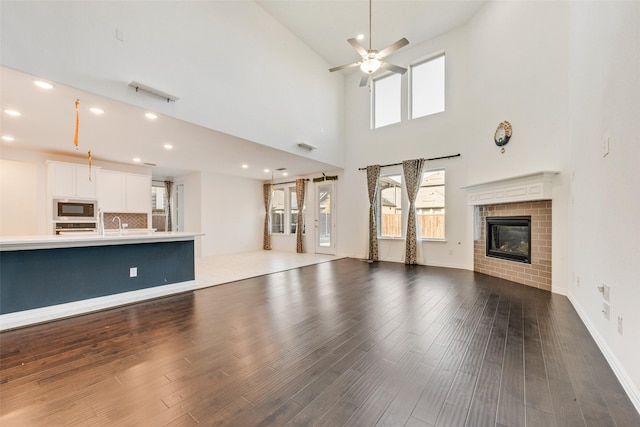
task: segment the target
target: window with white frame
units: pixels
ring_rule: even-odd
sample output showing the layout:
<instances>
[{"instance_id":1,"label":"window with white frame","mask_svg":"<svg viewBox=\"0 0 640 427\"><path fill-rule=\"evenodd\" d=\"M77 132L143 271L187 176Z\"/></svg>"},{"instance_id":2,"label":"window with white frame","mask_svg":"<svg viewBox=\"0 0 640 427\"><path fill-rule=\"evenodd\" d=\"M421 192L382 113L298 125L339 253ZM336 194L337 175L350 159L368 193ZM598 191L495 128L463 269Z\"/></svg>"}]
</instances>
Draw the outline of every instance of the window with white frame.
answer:
<instances>
[{"instance_id":1,"label":"window with white frame","mask_svg":"<svg viewBox=\"0 0 640 427\"><path fill-rule=\"evenodd\" d=\"M421 238L426 239L445 239L445 169L424 171L420 188L417 195L415 204L416 206L417 219L420 223Z\"/></svg>"},{"instance_id":2,"label":"window with white frame","mask_svg":"<svg viewBox=\"0 0 640 427\"><path fill-rule=\"evenodd\" d=\"M415 205L422 239L445 239L445 169L440 169L424 171L420 188L417 194ZM407 210L402 207L408 205L407 194L403 181L401 173L394 173L379 177L378 203L379 213L378 236L382 238L402 238L404 234L403 226L406 222Z\"/></svg>"},{"instance_id":3,"label":"window with white frame","mask_svg":"<svg viewBox=\"0 0 640 427\"><path fill-rule=\"evenodd\" d=\"M437 56L410 66L410 117L413 119L445 111L445 54Z\"/></svg>"},{"instance_id":4,"label":"window with white frame","mask_svg":"<svg viewBox=\"0 0 640 427\"><path fill-rule=\"evenodd\" d=\"M152 199L152 228L156 229L156 231L166 231L167 223L167 216L169 207L167 203L168 199L164 182L157 182L153 181L151 190L152 194L151 201Z\"/></svg>"},{"instance_id":5,"label":"window with white frame","mask_svg":"<svg viewBox=\"0 0 640 427\"><path fill-rule=\"evenodd\" d=\"M378 196L379 206L379 218L378 235L382 238L402 238L402 217L403 193L402 174L397 173L379 177L379 192Z\"/></svg>"},{"instance_id":6,"label":"window with white frame","mask_svg":"<svg viewBox=\"0 0 640 427\"><path fill-rule=\"evenodd\" d=\"M285 188L274 188L272 193L271 208L271 234L285 234Z\"/></svg>"},{"instance_id":7,"label":"window with white frame","mask_svg":"<svg viewBox=\"0 0 640 427\"><path fill-rule=\"evenodd\" d=\"M271 234L296 234L297 230L298 212L298 207L296 190L295 186L274 187L272 194L271 209L270 213L271 217ZM303 234L305 230L304 215L303 216ZM303 214L305 206L302 206Z\"/></svg>"},{"instance_id":8,"label":"window with white frame","mask_svg":"<svg viewBox=\"0 0 640 427\"><path fill-rule=\"evenodd\" d=\"M372 128L377 128L400 122L401 120L401 74L393 73L373 80L372 101L373 109L372 114L373 124Z\"/></svg>"},{"instance_id":9,"label":"window with white frame","mask_svg":"<svg viewBox=\"0 0 640 427\"><path fill-rule=\"evenodd\" d=\"M289 215L290 220L289 223L289 229L291 234L296 234L297 232L298 213L299 211L297 199L297 193L295 187L289 187L289 200L290 204ZM305 235L304 213L302 218L303 218L302 231ZM305 207L303 204L302 211L304 212Z\"/></svg>"}]
</instances>

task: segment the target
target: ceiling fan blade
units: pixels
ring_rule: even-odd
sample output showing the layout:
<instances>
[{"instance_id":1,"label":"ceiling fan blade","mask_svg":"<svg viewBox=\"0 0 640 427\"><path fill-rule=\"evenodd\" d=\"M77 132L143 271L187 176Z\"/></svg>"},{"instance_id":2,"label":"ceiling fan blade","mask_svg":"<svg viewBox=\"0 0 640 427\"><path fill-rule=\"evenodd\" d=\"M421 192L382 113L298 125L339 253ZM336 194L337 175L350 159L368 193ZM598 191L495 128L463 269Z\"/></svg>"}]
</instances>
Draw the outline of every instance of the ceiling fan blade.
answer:
<instances>
[{"instance_id":1,"label":"ceiling fan blade","mask_svg":"<svg viewBox=\"0 0 640 427\"><path fill-rule=\"evenodd\" d=\"M329 69L330 72L333 72L345 69L356 67L360 65L362 63L360 62L355 62L355 63L338 66Z\"/></svg>"},{"instance_id":2,"label":"ceiling fan blade","mask_svg":"<svg viewBox=\"0 0 640 427\"><path fill-rule=\"evenodd\" d=\"M370 76L371 75L366 74L361 77L361 78L359 86L362 87L367 86L369 82Z\"/></svg>"},{"instance_id":3,"label":"ceiling fan blade","mask_svg":"<svg viewBox=\"0 0 640 427\"><path fill-rule=\"evenodd\" d=\"M382 62L380 68L388 70L394 72L394 73L403 74L407 71L407 69L396 65L391 64L387 62Z\"/></svg>"},{"instance_id":4,"label":"ceiling fan blade","mask_svg":"<svg viewBox=\"0 0 640 427\"><path fill-rule=\"evenodd\" d=\"M361 56L368 56L368 52L355 38L351 38L347 40L358 53Z\"/></svg>"},{"instance_id":5,"label":"ceiling fan blade","mask_svg":"<svg viewBox=\"0 0 640 427\"><path fill-rule=\"evenodd\" d=\"M389 46L383 49L379 52L379 56L382 58L409 44L409 42L406 38L402 38Z\"/></svg>"}]
</instances>

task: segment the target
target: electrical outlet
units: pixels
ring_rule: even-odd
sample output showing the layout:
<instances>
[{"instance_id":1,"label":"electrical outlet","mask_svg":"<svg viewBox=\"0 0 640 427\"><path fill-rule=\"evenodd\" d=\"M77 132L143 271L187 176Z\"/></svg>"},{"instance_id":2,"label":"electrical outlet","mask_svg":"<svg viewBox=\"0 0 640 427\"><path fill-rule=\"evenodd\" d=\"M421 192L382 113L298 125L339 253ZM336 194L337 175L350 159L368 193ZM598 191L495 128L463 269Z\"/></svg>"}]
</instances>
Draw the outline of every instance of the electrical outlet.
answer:
<instances>
[{"instance_id":1,"label":"electrical outlet","mask_svg":"<svg viewBox=\"0 0 640 427\"><path fill-rule=\"evenodd\" d=\"M603 303L602 308L602 312L605 319L609 320L610 318L610 307L608 303L604 302Z\"/></svg>"},{"instance_id":2,"label":"electrical outlet","mask_svg":"<svg viewBox=\"0 0 640 427\"><path fill-rule=\"evenodd\" d=\"M137 267L131 267L130 270L130 276L131 278L136 277L137 277Z\"/></svg>"},{"instance_id":3,"label":"electrical outlet","mask_svg":"<svg viewBox=\"0 0 640 427\"><path fill-rule=\"evenodd\" d=\"M623 333L623 317L620 315L617 316L618 326L618 332L621 336Z\"/></svg>"},{"instance_id":4,"label":"electrical outlet","mask_svg":"<svg viewBox=\"0 0 640 427\"><path fill-rule=\"evenodd\" d=\"M610 288L608 285L604 284L603 285L603 297L605 301L610 302Z\"/></svg>"}]
</instances>

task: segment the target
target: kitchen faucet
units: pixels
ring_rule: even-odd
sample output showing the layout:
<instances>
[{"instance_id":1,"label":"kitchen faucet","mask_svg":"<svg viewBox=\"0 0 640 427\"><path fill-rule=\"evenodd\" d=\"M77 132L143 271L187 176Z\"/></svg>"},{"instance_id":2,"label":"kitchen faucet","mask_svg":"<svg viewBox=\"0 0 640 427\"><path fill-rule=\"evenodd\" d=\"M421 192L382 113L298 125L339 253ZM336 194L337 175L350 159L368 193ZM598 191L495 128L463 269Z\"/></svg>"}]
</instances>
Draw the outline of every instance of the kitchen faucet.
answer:
<instances>
[{"instance_id":1,"label":"kitchen faucet","mask_svg":"<svg viewBox=\"0 0 640 427\"><path fill-rule=\"evenodd\" d=\"M117 218L118 222L118 228L120 234L122 231L122 227L121 218L118 216L114 216L112 220L113 223Z\"/></svg>"}]
</instances>

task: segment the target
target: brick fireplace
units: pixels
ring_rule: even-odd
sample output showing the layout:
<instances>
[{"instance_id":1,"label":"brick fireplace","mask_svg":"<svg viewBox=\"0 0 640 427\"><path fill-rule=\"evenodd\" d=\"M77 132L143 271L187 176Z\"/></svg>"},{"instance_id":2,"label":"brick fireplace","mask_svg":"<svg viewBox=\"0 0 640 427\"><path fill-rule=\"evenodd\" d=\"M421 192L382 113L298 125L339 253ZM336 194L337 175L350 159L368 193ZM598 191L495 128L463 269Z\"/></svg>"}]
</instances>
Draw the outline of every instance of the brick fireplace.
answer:
<instances>
[{"instance_id":1,"label":"brick fireplace","mask_svg":"<svg viewBox=\"0 0 640 427\"><path fill-rule=\"evenodd\" d=\"M551 245L552 229L552 201L548 200L538 201L488 205L478 206L480 221L480 238L474 241L474 271L505 279L546 290L551 290L552 249ZM486 217L527 216L531 215L531 264L490 257L486 256Z\"/></svg>"},{"instance_id":2,"label":"brick fireplace","mask_svg":"<svg viewBox=\"0 0 640 427\"><path fill-rule=\"evenodd\" d=\"M534 287L550 291L552 286L552 180L557 172L539 172L531 174L463 187L467 192L467 204L474 206L474 271ZM529 244L531 245L530 263L487 256L486 241L487 236L486 221L488 217L496 218L507 217L530 217L531 236Z\"/></svg>"}]
</instances>

